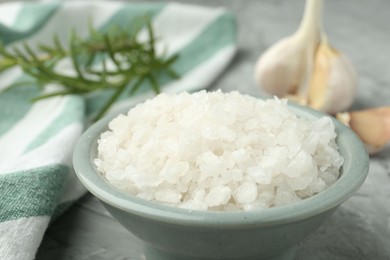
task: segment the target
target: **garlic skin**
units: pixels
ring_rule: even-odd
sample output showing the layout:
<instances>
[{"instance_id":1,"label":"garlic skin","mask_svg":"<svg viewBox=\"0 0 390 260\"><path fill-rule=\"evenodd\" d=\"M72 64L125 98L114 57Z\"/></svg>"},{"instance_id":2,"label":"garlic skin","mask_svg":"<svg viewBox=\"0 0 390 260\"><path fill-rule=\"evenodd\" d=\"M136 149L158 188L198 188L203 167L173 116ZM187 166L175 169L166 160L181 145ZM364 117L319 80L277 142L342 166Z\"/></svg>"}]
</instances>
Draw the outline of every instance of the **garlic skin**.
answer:
<instances>
[{"instance_id":1,"label":"garlic skin","mask_svg":"<svg viewBox=\"0 0 390 260\"><path fill-rule=\"evenodd\" d=\"M340 111L344 111L351 106L355 98L356 94L357 78L356 73L351 63L345 55L328 45L327 40L323 39L317 50L315 57L315 61L313 69L312 76L309 87L308 104L311 107L317 110L333 114Z\"/></svg>"},{"instance_id":2,"label":"garlic skin","mask_svg":"<svg viewBox=\"0 0 390 260\"><path fill-rule=\"evenodd\" d=\"M278 42L271 48L261 56L255 66L255 81L260 86L268 93L282 97L291 94L295 94L301 85L305 84L307 79L306 76L311 69L311 55L313 54L307 51L308 46L305 46L301 38L293 35Z\"/></svg>"},{"instance_id":3,"label":"garlic skin","mask_svg":"<svg viewBox=\"0 0 390 260\"><path fill-rule=\"evenodd\" d=\"M380 152L390 141L390 107L380 107L376 108L358 111L341 113L336 114L336 118L342 122L350 127L361 139L364 143L366 147L367 151L370 155Z\"/></svg>"},{"instance_id":4,"label":"garlic skin","mask_svg":"<svg viewBox=\"0 0 390 260\"><path fill-rule=\"evenodd\" d=\"M255 66L255 82L267 92L274 95L287 98L302 105L306 105L318 110L332 114L346 110L354 102L357 82L357 77L352 65L346 56L330 46L327 41L326 36L322 29L321 18L322 0L307 0L303 19L299 30L291 36L279 41L265 52L258 60Z\"/></svg>"}]
</instances>

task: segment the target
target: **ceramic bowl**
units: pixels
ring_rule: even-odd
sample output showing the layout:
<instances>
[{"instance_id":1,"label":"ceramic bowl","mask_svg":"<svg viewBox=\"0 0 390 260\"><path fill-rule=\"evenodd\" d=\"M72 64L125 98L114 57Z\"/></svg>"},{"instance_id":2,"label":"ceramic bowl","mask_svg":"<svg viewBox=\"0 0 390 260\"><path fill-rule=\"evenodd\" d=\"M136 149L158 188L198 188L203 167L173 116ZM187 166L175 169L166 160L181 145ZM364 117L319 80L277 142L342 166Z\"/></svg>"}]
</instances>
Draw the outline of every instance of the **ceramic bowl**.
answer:
<instances>
[{"instance_id":1,"label":"ceramic bowl","mask_svg":"<svg viewBox=\"0 0 390 260\"><path fill-rule=\"evenodd\" d=\"M186 210L163 205L143 200L120 191L108 183L96 170L93 161L97 154L97 140L102 132L107 129L107 124L114 116L108 116L92 126L81 136L74 150L73 161L76 173L81 181L89 191L101 201L114 218L118 220L124 227L144 242L146 258L150 260L167 260L228 259L253 260L265 259L280 260L294 259L296 244L322 224L330 215L362 185L368 172L369 162L368 156L360 140L349 128L334 120L338 136L337 141L345 161L341 171L341 175L335 184L326 190L316 195L293 204L262 210L256 210L244 212L215 212ZM300 116L307 118L317 118L324 115L305 107L292 105L291 108Z\"/></svg>"}]
</instances>

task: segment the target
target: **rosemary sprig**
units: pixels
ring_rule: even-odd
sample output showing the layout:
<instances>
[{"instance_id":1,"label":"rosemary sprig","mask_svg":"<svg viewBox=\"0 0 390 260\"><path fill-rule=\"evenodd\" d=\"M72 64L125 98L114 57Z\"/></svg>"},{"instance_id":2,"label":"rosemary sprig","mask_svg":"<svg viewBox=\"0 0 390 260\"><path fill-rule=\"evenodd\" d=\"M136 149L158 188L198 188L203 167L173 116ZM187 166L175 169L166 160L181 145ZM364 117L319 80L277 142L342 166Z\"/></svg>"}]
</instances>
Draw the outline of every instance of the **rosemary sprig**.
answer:
<instances>
[{"instance_id":1,"label":"rosemary sprig","mask_svg":"<svg viewBox=\"0 0 390 260\"><path fill-rule=\"evenodd\" d=\"M142 28L139 26L130 30L118 27L113 28L105 32L99 32L89 25L90 36L83 40L75 31L71 30L67 48L62 45L58 35L54 33L51 45L40 43L33 47L29 43L25 42L22 47L7 48L0 42L0 73L18 65L23 71L34 79L39 85L53 83L61 85L62 89L35 97L33 101L49 98L54 96L72 94L83 94L99 90L113 90L113 94L97 113L96 119L100 118L120 96L125 90L131 95L136 93L144 82L156 93L160 93L160 86L156 76L163 72L173 78L178 78L177 73L173 70L172 65L177 59L177 54L170 57L156 55L156 40L149 17L147 18L145 28L149 37L148 41L142 42L137 38ZM57 65L66 60L70 61L73 73L63 74L56 69Z\"/></svg>"}]
</instances>

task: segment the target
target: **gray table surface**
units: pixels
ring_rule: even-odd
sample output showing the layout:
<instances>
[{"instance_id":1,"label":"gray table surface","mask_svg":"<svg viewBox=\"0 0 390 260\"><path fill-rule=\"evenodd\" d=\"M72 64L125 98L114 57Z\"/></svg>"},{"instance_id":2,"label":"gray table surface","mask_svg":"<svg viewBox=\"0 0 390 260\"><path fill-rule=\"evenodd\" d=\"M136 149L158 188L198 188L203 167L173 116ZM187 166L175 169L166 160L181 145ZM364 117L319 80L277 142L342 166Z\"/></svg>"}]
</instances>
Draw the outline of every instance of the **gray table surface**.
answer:
<instances>
[{"instance_id":1,"label":"gray table surface","mask_svg":"<svg viewBox=\"0 0 390 260\"><path fill-rule=\"evenodd\" d=\"M390 258L390 146L381 153L371 158L371 166L368 178L359 191L339 208L327 222L300 244L296 259L311 260L348 260L352 259L373 260L385 260ZM346 53L355 65L359 76L359 82L357 98L353 106L354 109L390 104L390 1L382 0L325 0L324 23L330 41L333 45ZM114 260L125 259L141 260L142 248L140 241L119 225L93 196L88 194L80 200L50 226L44 238L36 258L43 260L54 259L110 259ZM255 96L261 95L261 91L253 83L253 66L258 56L268 47L279 39L292 33L298 26L304 4L303 0L290 1L286 0L246 0L242 1L224 0L178 0L182 2L212 6L226 6L236 15L239 28L238 42L239 52L229 67L213 85L211 89L236 90Z\"/></svg>"}]
</instances>

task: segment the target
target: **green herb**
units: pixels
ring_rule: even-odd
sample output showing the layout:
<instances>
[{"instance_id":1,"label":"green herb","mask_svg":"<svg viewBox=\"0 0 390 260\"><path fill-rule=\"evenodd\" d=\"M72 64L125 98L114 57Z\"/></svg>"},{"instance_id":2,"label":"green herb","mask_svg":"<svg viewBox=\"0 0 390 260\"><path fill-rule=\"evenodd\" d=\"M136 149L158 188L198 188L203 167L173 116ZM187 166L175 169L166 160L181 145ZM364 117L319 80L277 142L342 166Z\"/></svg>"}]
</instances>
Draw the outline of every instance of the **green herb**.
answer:
<instances>
[{"instance_id":1,"label":"green herb","mask_svg":"<svg viewBox=\"0 0 390 260\"><path fill-rule=\"evenodd\" d=\"M164 73L175 79L179 77L172 68L172 64L177 60L178 56L174 55L170 57L156 55L155 45L157 41L149 18L145 18L148 37L148 41L141 41L137 38L142 28L141 23L135 23L133 27L127 30L125 28L115 27L110 29L106 32L99 32L90 25L89 37L83 39L77 35L76 30L71 30L67 48L62 45L57 34L53 35L52 45L38 44L33 49L26 41L21 48L12 48L6 49L0 41L0 72L18 65L26 74L30 75L39 86L43 86L49 83L56 83L62 86L62 89L36 97L34 101L60 95L89 93L94 91L111 89L114 91L112 95L97 114L96 119L100 118L125 90L130 95L134 95L145 81L155 93L160 93L160 86L157 79L157 74ZM66 59L70 59L74 74L62 74L55 69L57 65Z\"/></svg>"}]
</instances>

